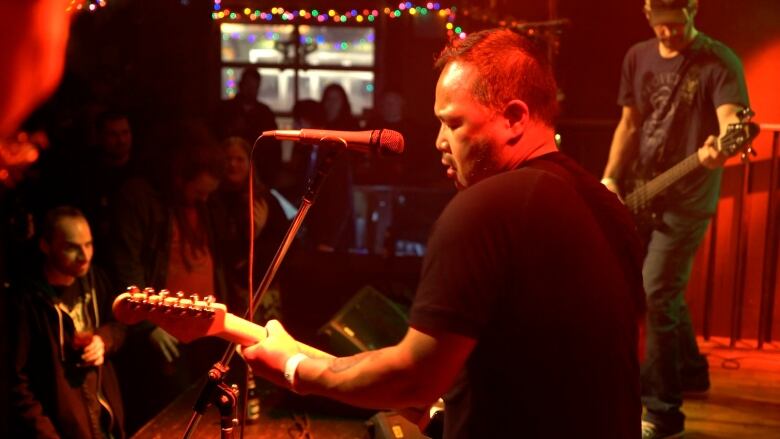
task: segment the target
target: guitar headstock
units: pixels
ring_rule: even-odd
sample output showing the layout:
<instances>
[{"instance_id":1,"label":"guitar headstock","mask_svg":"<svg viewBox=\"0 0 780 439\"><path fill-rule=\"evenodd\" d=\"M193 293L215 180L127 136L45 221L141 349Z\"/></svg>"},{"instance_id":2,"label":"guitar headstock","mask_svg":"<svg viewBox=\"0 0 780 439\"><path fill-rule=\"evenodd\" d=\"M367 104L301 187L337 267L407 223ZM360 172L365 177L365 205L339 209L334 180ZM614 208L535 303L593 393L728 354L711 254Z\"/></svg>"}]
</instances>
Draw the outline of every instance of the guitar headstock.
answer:
<instances>
[{"instance_id":1,"label":"guitar headstock","mask_svg":"<svg viewBox=\"0 0 780 439\"><path fill-rule=\"evenodd\" d=\"M162 328L181 341L186 343L201 337L212 335L220 335L224 330L227 310L224 304L214 302L213 296L207 296L201 299L198 295L185 296L181 291L173 295L167 290L162 290L158 292L151 288L141 290L135 286L131 286L114 300L113 307L113 312L118 321L127 324L134 324L143 320L147 320Z\"/></svg>"},{"instance_id":2,"label":"guitar headstock","mask_svg":"<svg viewBox=\"0 0 780 439\"><path fill-rule=\"evenodd\" d=\"M719 142L718 148L721 153L729 157L739 152L748 153L746 152L754 153L750 145L752 141L760 132L760 126L750 121L755 114L750 108L745 108L737 112L737 116L740 118L740 122L728 124L726 132Z\"/></svg>"}]
</instances>

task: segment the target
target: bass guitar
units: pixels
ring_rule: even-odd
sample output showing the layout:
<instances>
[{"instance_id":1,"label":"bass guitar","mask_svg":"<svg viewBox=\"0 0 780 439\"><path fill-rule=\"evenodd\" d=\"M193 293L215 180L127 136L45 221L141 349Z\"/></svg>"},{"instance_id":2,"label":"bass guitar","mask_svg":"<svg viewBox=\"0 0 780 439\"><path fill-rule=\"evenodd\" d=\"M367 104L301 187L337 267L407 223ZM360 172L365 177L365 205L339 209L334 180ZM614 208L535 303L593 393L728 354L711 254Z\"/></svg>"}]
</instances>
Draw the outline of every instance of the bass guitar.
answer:
<instances>
[{"instance_id":1,"label":"bass guitar","mask_svg":"<svg viewBox=\"0 0 780 439\"><path fill-rule=\"evenodd\" d=\"M638 180L634 182L632 190L623 198L624 203L633 214L640 216L652 211L653 201L669 187L701 166L697 151L680 162L648 181ZM739 152L745 153L750 151L750 143L758 134L760 130L758 125L749 121L749 116L745 116L741 122L728 125L726 133L717 143L717 148L720 153L728 157L732 156Z\"/></svg>"}]
</instances>

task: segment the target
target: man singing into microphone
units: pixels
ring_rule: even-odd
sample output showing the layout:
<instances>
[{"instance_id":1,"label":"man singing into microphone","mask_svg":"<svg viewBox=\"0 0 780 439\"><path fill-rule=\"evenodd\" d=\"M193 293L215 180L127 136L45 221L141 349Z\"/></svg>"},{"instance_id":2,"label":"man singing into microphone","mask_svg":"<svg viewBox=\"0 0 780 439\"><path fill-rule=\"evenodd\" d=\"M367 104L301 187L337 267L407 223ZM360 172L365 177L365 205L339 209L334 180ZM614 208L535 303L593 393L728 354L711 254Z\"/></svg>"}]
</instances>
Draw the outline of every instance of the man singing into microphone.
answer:
<instances>
[{"instance_id":1,"label":"man singing into microphone","mask_svg":"<svg viewBox=\"0 0 780 439\"><path fill-rule=\"evenodd\" d=\"M255 371L272 381L302 394L319 394L362 407L393 408L428 405L444 394L446 407L445 438L544 437L639 437L640 429L639 375L636 355L637 321L644 306L638 246L628 215L615 196L555 149L553 120L557 112L556 85L543 48L512 30L493 29L454 40L441 54L436 66L441 72L436 88L435 113L441 123L436 145L449 176L461 190L439 217L430 238L406 336L398 345L345 358L305 356L277 320L267 323L269 338L243 351Z\"/></svg>"}]
</instances>

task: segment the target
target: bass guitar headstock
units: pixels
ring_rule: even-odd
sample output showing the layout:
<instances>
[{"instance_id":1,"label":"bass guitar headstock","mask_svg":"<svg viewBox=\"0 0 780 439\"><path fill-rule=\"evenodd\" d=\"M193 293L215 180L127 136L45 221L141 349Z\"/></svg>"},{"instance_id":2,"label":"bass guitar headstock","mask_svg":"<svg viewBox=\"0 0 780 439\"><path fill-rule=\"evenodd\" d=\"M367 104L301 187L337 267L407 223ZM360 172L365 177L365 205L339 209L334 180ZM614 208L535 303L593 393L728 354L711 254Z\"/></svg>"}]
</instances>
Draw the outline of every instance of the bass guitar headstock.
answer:
<instances>
[{"instance_id":1,"label":"bass guitar headstock","mask_svg":"<svg viewBox=\"0 0 780 439\"><path fill-rule=\"evenodd\" d=\"M747 160L748 154L756 155L751 146L752 140L759 134L760 128L757 124L750 121L755 114L750 108L745 108L737 112L737 116L740 118L740 122L729 124L724 135L719 142L718 148L721 153L730 157L741 151L743 160Z\"/></svg>"}]
</instances>

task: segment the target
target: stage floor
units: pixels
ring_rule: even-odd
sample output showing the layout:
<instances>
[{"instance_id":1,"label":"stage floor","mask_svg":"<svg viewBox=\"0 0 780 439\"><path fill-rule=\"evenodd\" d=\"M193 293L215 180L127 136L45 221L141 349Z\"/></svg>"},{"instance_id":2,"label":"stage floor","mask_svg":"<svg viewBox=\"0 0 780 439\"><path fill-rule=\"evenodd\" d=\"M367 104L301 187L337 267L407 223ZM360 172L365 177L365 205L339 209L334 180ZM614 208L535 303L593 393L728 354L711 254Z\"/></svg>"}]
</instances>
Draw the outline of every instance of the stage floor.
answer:
<instances>
[{"instance_id":1,"label":"stage floor","mask_svg":"<svg viewBox=\"0 0 780 439\"><path fill-rule=\"evenodd\" d=\"M261 399L261 416L259 422L245 425L244 437L254 439L280 439L303 438L332 439L365 439L368 431L365 421L374 413L361 411L322 399L309 397L304 398L273 386L268 383L258 381L258 389ZM183 436L192 415L192 407L196 397L200 392L200 386L195 386L181 396L131 437L135 439L177 439ZM202 418L191 438L196 439L220 439L220 421L217 409L211 406ZM235 428L234 437L239 438L239 429Z\"/></svg>"},{"instance_id":2,"label":"stage floor","mask_svg":"<svg viewBox=\"0 0 780 439\"><path fill-rule=\"evenodd\" d=\"M780 342L765 344L763 350L756 350L753 342L738 342L734 349L728 348L728 339L714 338L709 341L699 340L699 346L710 362L711 388L704 394L686 394L683 409L687 417L686 439L753 439L780 438ZM305 430L318 439L364 439L368 431L364 423L371 414L351 413L342 407L323 400L305 400L288 392L268 387L263 390L261 423L246 426L245 434L246 438L283 439L300 436ZM199 389L192 389L132 437L139 439L172 439L181 437L191 414L191 406ZM217 410L212 407L202 421L193 438L220 438Z\"/></svg>"},{"instance_id":3,"label":"stage floor","mask_svg":"<svg viewBox=\"0 0 780 439\"><path fill-rule=\"evenodd\" d=\"M780 438L780 343L776 342L764 345L762 350L755 350L755 342L745 341L738 342L733 350L728 348L729 340L724 338L713 338L708 341L699 339L699 345L702 352L707 355L710 366L711 387L709 391L703 394L687 394L683 406L683 410L687 417L686 426L686 439L751 439Z\"/></svg>"}]
</instances>

